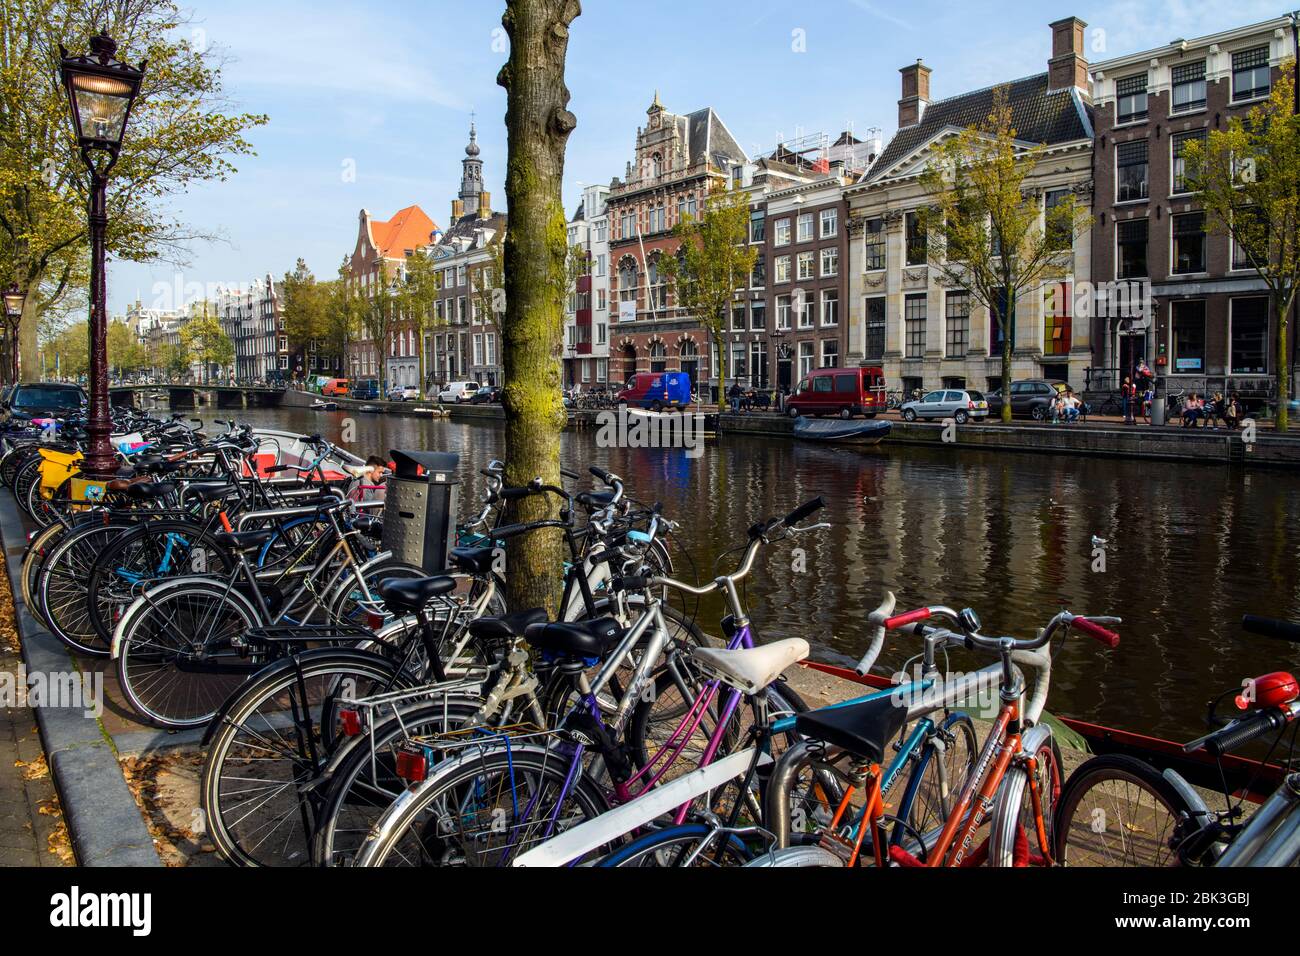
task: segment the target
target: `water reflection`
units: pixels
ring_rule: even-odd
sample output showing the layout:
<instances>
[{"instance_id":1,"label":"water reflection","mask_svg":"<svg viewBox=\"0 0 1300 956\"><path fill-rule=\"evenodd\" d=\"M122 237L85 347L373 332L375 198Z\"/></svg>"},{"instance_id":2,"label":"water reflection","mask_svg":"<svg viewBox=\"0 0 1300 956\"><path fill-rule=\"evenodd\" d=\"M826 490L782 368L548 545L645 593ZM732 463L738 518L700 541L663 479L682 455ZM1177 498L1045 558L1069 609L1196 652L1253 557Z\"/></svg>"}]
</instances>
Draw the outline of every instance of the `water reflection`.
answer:
<instances>
[{"instance_id":1,"label":"water reflection","mask_svg":"<svg viewBox=\"0 0 1300 956\"><path fill-rule=\"evenodd\" d=\"M853 661L865 646L863 618L889 588L905 606L932 602L977 609L989 630L1027 635L1060 608L1123 616L1123 644L1113 653L1084 638L1076 639L1057 657L1051 707L1062 713L1139 731L1184 738L1197 732L1206 700L1244 678L1290 665L1296 655L1290 646L1242 634L1235 623L1247 612L1300 619L1296 542L1300 539L1300 477L1288 472L1233 472L1220 466L1003 455L884 445L867 453L758 438L710 442L699 459L676 450L597 449L593 432L566 434L562 452L566 467L580 471L595 463L625 476L636 498L662 502L667 514L681 521L680 542L706 579L719 552L742 543L746 527L763 517L782 513L818 493L827 496L833 530L800 538L807 571L796 572L791 543L766 550L746 591L749 608L764 639L805 636L822 660ZM500 428L361 415L354 450L364 453L407 447L453 451L463 456L467 512L481 489L477 468L505 452ZM244 417L255 422L340 437L343 413L249 411ZM884 662L897 667L915 650L899 638ZM1105 540L1106 572L1094 573L1093 536ZM714 631L721 605L706 605L701 618Z\"/></svg>"}]
</instances>

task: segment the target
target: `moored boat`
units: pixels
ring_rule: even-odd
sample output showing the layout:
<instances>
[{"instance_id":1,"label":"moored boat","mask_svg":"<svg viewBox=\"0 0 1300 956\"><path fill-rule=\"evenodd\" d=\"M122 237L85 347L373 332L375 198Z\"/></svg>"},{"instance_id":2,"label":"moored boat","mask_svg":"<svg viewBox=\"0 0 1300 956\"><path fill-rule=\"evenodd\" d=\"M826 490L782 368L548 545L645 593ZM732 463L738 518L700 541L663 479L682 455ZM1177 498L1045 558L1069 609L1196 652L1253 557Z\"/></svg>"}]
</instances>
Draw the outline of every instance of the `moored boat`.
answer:
<instances>
[{"instance_id":1,"label":"moored boat","mask_svg":"<svg viewBox=\"0 0 1300 956\"><path fill-rule=\"evenodd\" d=\"M889 421L871 420L827 420L810 418L805 416L794 420L794 437L804 440L831 443L862 445L875 445L888 436L893 428Z\"/></svg>"}]
</instances>

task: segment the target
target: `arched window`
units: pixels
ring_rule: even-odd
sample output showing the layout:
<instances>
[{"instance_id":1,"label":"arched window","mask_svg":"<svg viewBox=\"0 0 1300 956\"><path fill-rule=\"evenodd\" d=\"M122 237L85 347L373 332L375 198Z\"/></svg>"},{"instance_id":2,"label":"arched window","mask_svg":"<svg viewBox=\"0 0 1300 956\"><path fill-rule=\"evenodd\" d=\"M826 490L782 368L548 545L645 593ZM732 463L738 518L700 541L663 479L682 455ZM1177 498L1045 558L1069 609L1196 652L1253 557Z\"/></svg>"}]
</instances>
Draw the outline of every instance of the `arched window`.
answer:
<instances>
[{"instance_id":1,"label":"arched window","mask_svg":"<svg viewBox=\"0 0 1300 956\"><path fill-rule=\"evenodd\" d=\"M621 260L618 273L619 295L620 301L635 301L638 281L638 272L636 260L629 256Z\"/></svg>"},{"instance_id":2,"label":"arched window","mask_svg":"<svg viewBox=\"0 0 1300 956\"><path fill-rule=\"evenodd\" d=\"M648 282L649 308L653 310L658 310L664 308L664 278L659 266L659 255L655 254L649 261Z\"/></svg>"},{"instance_id":3,"label":"arched window","mask_svg":"<svg viewBox=\"0 0 1300 956\"><path fill-rule=\"evenodd\" d=\"M654 373L661 373L666 371L667 367L667 354L665 345L661 342L656 342L651 344L649 353L650 361L650 371Z\"/></svg>"},{"instance_id":4,"label":"arched window","mask_svg":"<svg viewBox=\"0 0 1300 956\"><path fill-rule=\"evenodd\" d=\"M650 157L650 176L657 179L662 173L662 157L660 153L656 152Z\"/></svg>"}]
</instances>

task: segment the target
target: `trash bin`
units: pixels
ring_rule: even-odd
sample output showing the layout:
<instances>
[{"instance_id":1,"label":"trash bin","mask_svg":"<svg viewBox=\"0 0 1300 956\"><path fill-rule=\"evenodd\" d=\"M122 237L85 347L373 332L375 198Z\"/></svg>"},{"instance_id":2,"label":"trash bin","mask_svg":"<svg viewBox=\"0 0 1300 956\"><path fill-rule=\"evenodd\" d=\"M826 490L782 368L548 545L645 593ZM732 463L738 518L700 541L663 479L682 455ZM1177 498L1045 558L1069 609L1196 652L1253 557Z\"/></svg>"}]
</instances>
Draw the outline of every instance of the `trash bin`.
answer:
<instances>
[{"instance_id":1,"label":"trash bin","mask_svg":"<svg viewBox=\"0 0 1300 956\"><path fill-rule=\"evenodd\" d=\"M452 453L392 450L390 454L396 471L388 478L385 505L382 544L397 560L421 567L431 575L447 569L448 552L455 546L456 524L460 480L457 476L459 456Z\"/></svg>"},{"instance_id":2,"label":"trash bin","mask_svg":"<svg viewBox=\"0 0 1300 956\"><path fill-rule=\"evenodd\" d=\"M1159 396L1152 399L1150 411L1150 421L1153 426L1163 426L1166 421L1166 400L1163 396Z\"/></svg>"}]
</instances>

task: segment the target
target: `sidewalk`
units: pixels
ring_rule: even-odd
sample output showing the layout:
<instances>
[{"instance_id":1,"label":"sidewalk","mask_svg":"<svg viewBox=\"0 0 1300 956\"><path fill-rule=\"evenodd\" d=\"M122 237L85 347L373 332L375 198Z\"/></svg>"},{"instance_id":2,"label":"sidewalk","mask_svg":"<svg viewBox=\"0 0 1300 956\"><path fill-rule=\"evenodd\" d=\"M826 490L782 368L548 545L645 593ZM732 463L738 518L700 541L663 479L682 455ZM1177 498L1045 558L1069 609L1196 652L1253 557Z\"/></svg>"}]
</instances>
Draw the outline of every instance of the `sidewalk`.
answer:
<instances>
[{"instance_id":1,"label":"sidewalk","mask_svg":"<svg viewBox=\"0 0 1300 956\"><path fill-rule=\"evenodd\" d=\"M36 717L31 708L25 707L0 707L0 867L68 866L73 862L66 829L47 762L39 740ZM0 672L7 682L18 674L21 661L7 577L0 573Z\"/></svg>"}]
</instances>

